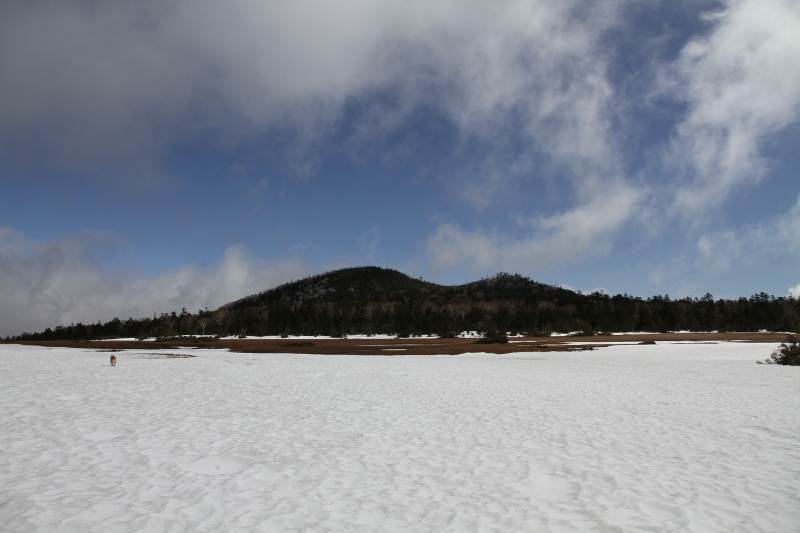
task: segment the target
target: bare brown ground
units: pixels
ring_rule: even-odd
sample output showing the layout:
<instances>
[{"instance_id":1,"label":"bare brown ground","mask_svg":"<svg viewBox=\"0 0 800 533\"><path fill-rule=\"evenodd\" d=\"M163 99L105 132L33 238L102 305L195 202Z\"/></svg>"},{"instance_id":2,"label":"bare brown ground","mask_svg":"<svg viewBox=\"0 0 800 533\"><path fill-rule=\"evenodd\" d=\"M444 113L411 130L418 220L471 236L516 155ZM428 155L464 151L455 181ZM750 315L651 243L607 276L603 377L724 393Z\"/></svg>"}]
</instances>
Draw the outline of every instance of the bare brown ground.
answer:
<instances>
[{"instance_id":1,"label":"bare brown ground","mask_svg":"<svg viewBox=\"0 0 800 533\"><path fill-rule=\"evenodd\" d=\"M57 347L92 348L102 351L137 349L173 349L181 347L195 347L221 349L228 348L233 352L254 353L350 354L359 355L450 355L481 352L503 354L508 353L554 351L576 351L602 347L621 342L651 343L668 341L703 342L733 341L748 342L784 342L786 334L776 333L667 333L663 334L629 334L609 336L574 337L538 337L512 338L508 344L476 344L476 340L456 338L446 339L419 338L397 339L257 339L223 339L212 342L94 341L24 341L17 344Z\"/></svg>"}]
</instances>

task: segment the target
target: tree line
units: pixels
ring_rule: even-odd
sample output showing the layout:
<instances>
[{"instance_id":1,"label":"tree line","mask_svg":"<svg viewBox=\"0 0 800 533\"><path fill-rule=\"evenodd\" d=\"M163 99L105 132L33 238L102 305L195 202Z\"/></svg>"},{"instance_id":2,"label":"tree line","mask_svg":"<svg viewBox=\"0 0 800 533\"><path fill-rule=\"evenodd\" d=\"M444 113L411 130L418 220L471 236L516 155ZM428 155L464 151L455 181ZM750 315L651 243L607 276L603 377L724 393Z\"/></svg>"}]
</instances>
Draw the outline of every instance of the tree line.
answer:
<instances>
[{"instance_id":1,"label":"tree line","mask_svg":"<svg viewBox=\"0 0 800 533\"><path fill-rule=\"evenodd\" d=\"M443 286L421 281L392 270L375 267L362 267L337 271L294 282L233 302L213 311L205 309L192 314L184 308L180 312L162 313L153 317L61 326L35 333L23 333L14 340L84 340L110 338L169 338L184 335L224 336L306 335L339 336L357 334L424 335L453 335L462 331L487 331L491 329L531 335L581 331L586 333L648 331L797 331L800 324L800 302L792 297L777 297L763 293L734 300L714 299L710 294L673 300L666 294L643 299L625 294L612 296L599 292L585 294L538 283L522 276L503 273L465 285Z\"/></svg>"}]
</instances>

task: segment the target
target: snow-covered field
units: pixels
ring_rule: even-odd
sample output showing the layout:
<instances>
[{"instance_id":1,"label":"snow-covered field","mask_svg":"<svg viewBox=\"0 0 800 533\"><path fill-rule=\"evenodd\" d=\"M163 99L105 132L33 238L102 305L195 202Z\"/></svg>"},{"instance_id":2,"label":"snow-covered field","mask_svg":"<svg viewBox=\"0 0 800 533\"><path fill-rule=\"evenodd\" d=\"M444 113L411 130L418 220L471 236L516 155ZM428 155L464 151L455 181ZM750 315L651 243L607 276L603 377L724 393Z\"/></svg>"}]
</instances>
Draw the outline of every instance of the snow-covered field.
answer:
<instances>
[{"instance_id":1,"label":"snow-covered field","mask_svg":"<svg viewBox=\"0 0 800 533\"><path fill-rule=\"evenodd\" d=\"M443 356L317 356L242 354L184 349L196 358L174 359L142 352L119 352L117 367L109 367L107 352L0 345L0 531L311 531L597 531L800 532L800 368L757 365L776 345L725 343L610 347L588 352Z\"/></svg>"}]
</instances>

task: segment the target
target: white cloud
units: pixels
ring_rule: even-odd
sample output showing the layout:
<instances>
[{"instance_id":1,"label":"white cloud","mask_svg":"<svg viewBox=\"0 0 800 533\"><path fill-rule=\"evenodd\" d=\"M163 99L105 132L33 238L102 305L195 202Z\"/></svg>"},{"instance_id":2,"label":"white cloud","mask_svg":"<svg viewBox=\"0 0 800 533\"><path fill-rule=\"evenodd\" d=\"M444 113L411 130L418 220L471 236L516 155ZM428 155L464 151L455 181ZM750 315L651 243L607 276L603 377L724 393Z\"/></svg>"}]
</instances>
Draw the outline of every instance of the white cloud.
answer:
<instances>
[{"instance_id":1,"label":"white cloud","mask_svg":"<svg viewBox=\"0 0 800 533\"><path fill-rule=\"evenodd\" d=\"M697 247L700 252L702 262L719 270L726 270L736 262L754 262L762 260L766 257L773 258L784 256L800 257L800 196L797 202L786 212L768 219L756 225L739 232L728 230L703 234L698 241Z\"/></svg>"},{"instance_id":2,"label":"white cloud","mask_svg":"<svg viewBox=\"0 0 800 533\"><path fill-rule=\"evenodd\" d=\"M472 232L463 230L459 225L447 223L439 226L435 233L430 237L427 243L427 253L434 269L444 269L465 266L472 270L484 271L497 268L500 257L500 245L498 235L487 235L483 232L477 231Z\"/></svg>"},{"instance_id":3,"label":"white cloud","mask_svg":"<svg viewBox=\"0 0 800 533\"><path fill-rule=\"evenodd\" d=\"M0 335L13 335L79 321L86 323L109 319L148 316L155 312L178 310L184 307L193 312L206 307L213 309L225 303L308 274L307 266L298 261L266 261L255 258L243 245L227 248L216 267L205 268L189 265L151 277L145 277L123 266L129 259L128 245L115 234L103 232L85 232L49 242L34 242L27 239L21 233L7 227L0 229Z\"/></svg>"},{"instance_id":4,"label":"white cloud","mask_svg":"<svg viewBox=\"0 0 800 533\"><path fill-rule=\"evenodd\" d=\"M555 216L526 215L527 236L509 237L510 232L441 224L426 242L431 267L467 267L474 270L543 268L608 253L620 231L634 217L646 223L674 216L694 223L707 207L721 205L732 191L763 179L768 165L761 153L762 142L799 120L800 97L800 6L790 0L731 0L708 18L710 30L684 47L677 61L663 67L654 92L688 107L670 142L652 148L658 162L636 176L625 176L630 158L620 140L636 134L636 117L626 116L621 99L646 99L647 88L619 87L609 76L608 30L624 31L626 0L599 3L508 0L488 3L345 0L337 3L157 0L126 3L9 0L0 4L0 71L14 74L0 77L0 158L22 162L52 158L60 168L137 182L158 172L163 158L177 145L186 146L201 138L222 149L242 147L289 155L298 174L308 174L352 101L360 111L342 142L353 158L362 157L371 143L392 138L385 160L416 156L414 135L397 143L392 136L421 111L440 116L456 131L457 145L440 168L427 169L472 207L496 206L512 180L562 180ZM725 268L736 255L740 234L726 229L699 237L698 250ZM774 228L790 248L797 246L789 219ZM279 130L285 147L260 142ZM374 257L376 242L363 237L367 257Z\"/></svg>"},{"instance_id":5,"label":"white cloud","mask_svg":"<svg viewBox=\"0 0 800 533\"><path fill-rule=\"evenodd\" d=\"M789 0L730 0L723 10L706 16L714 27L708 36L696 39L686 45L661 89L683 99L689 106L688 117L678 126L668 160L669 169L682 178L676 184L669 180L667 185L678 186L674 206L681 211L697 212L707 207L720 205L735 188L757 182L764 176L767 165L760 152L762 141L800 119L800 28L800 4Z\"/></svg>"},{"instance_id":6,"label":"white cloud","mask_svg":"<svg viewBox=\"0 0 800 533\"><path fill-rule=\"evenodd\" d=\"M523 225L530 228L531 233L528 237L516 239L502 237L496 233L488 234L482 231L466 231L454 224L442 224L428 240L426 250L431 268L436 269L464 266L473 271L488 271L502 269L530 272L566 262L583 262L610 251L617 233L629 221L637 216L637 210L645 199L642 192L622 186L617 187L583 205L549 217L536 217L521 221Z\"/></svg>"},{"instance_id":7,"label":"white cloud","mask_svg":"<svg viewBox=\"0 0 800 533\"><path fill-rule=\"evenodd\" d=\"M352 0L333 3L289 2L144 1L131 4L10 0L0 8L0 69L15 74L0 77L0 146L9 158L17 152L53 157L83 174L112 169L123 178L153 173L174 144L216 136L219 144L249 143L254 135L275 129L290 131L280 153L293 153L298 168L311 166L317 151L307 148L331 132L348 98L364 99L366 111L349 137L353 153L376 137L389 133L419 108L435 108L457 127L464 143L479 142L490 164L476 169L465 180L483 185L484 194L472 196L482 201L504 178L526 176L532 167L526 157L507 153L509 121L518 122L527 143L565 167L582 183L617 165L608 134L607 102L612 93L596 41L615 20L617 1L594 6L575 1L506 1L498 3L426 2ZM375 91L395 94L390 104L369 104L368 95Z\"/></svg>"},{"instance_id":8,"label":"white cloud","mask_svg":"<svg viewBox=\"0 0 800 533\"><path fill-rule=\"evenodd\" d=\"M796 298L800 298L800 284L799 284L794 287L789 288L788 293L791 297L792 296Z\"/></svg>"},{"instance_id":9,"label":"white cloud","mask_svg":"<svg viewBox=\"0 0 800 533\"><path fill-rule=\"evenodd\" d=\"M701 255L703 263L708 265L717 270L727 270L735 260L740 258L742 250L742 244L734 231L723 231L715 233L702 235L698 241L697 248Z\"/></svg>"},{"instance_id":10,"label":"white cloud","mask_svg":"<svg viewBox=\"0 0 800 533\"><path fill-rule=\"evenodd\" d=\"M800 195L797 201L793 207L785 213L775 218L771 223L766 225L759 232L758 237L763 241L771 243L771 248L773 252L790 253L800 255Z\"/></svg>"}]
</instances>

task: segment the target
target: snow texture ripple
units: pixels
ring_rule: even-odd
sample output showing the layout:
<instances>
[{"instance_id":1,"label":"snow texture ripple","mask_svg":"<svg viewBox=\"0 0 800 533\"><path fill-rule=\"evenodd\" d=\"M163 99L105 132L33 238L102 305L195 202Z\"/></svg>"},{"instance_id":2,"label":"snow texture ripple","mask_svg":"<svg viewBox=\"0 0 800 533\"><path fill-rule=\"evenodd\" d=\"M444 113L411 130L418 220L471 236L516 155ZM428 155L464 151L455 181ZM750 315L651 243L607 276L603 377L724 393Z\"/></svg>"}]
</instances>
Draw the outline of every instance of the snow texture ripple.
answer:
<instances>
[{"instance_id":1,"label":"snow texture ripple","mask_svg":"<svg viewBox=\"0 0 800 533\"><path fill-rule=\"evenodd\" d=\"M490 355L377 357L234 354L220 351L182 350L197 357L169 359L151 353L119 352L117 367L110 368L106 351L0 345L0 530L12 532L201 531L618 532L800 532L800 368L756 365L775 345L724 343L609 347L590 352Z\"/></svg>"}]
</instances>

